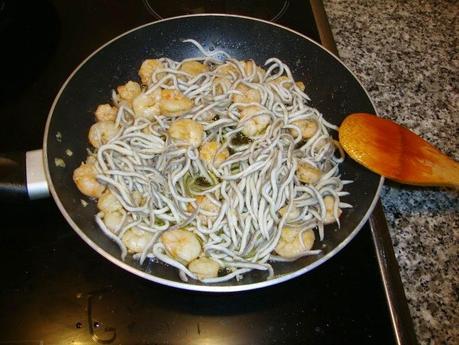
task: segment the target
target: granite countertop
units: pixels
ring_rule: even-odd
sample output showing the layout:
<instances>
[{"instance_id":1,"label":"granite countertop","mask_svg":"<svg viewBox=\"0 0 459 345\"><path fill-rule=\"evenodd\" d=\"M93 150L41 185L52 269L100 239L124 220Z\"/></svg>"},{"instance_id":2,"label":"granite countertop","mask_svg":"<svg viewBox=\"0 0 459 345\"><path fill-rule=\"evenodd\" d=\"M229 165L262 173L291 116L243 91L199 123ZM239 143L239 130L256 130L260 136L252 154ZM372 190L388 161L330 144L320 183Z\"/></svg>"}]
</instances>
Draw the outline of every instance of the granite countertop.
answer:
<instances>
[{"instance_id":1,"label":"granite countertop","mask_svg":"<svg viewBox=\"0 0 459 345\"><path fill-rule=\"evenodd\" d=\"M411 1L369 0L323 0L324 4L341 58L350 69L354 71L370 94L380 116L394 120L412 130L453 158L459 161L459 52L458 48L459 26L459 7L457 1L415 0ZM420 344L459 344L459 306L458 299L459 277L458 262L459 234L459 192L437 188L409 187L386 181L382 194L382 201L416 332Z\"/></svg>"}]
</instances>

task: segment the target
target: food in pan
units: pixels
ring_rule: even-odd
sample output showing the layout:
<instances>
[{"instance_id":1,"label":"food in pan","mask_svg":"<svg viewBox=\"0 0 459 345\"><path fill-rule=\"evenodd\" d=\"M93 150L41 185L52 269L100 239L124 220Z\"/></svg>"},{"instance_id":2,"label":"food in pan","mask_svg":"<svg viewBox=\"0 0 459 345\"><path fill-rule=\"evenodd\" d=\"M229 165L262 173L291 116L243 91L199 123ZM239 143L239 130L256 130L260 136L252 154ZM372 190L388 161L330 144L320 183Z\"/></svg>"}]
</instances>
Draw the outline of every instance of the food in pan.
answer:
<instances>
[{"instance_id":1,"label":"food in pan","mask_svg":"<svg viewBox=\"0 0 459 345\"><path fill-rule=\"evenodd\" d=\"M277 58L269 58L261 68L252 60L238 61L222 51L208 52L194 40L187 40L198 47L203 56L177 62L169 58L147 59L141 64L139 72L140 82L129 81L112 92L112 104L100 104L95 111L96 121L89 130L88 138L92 148L85 162L74 171L73 180L82 193L97 200L98 214L94 217L101 230L120 246L122 259L131 254L142 263L147 259L154 259L176 267L182 280L195 279L209 284L240 278L252 269L266 271L267 280L275 275L271 263L278 261L293 261L303 256L320 254L320 242L325 236L324 225L339 221L341 210L351 206L340 199L347 194L342 188L348 181L340 180L339 165L344 159L343 151L328 132L338 128L327 122L319 112L311 106L303 82L295 81L289 67Z\"/></svg>"}]
</instances>

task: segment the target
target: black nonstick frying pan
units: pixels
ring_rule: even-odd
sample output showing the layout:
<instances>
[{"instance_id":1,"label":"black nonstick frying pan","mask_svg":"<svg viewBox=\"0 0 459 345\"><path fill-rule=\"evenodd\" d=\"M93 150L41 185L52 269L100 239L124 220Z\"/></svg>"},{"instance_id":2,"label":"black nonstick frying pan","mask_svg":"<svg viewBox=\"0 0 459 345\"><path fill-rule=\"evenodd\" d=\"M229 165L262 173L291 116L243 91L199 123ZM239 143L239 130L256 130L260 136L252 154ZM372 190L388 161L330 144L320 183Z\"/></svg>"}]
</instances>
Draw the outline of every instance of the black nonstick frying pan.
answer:
<instances>
[{"instance_id":1,"label":"black nonstick frying pan","mask_svg":"<svg viewBox=\"0 0 459 345\"><path fill-rule=\"evenodd\" d=\"M340 229L335 225L326 227L325 241L316 243L322 250L322 255L303 258L291 263L277 263L273 265L276 275L275 279L267 280L264 272L252 272L239 281L232 280L226 283L207 285L196 282L183 283L180 279L176 269L163 264L148 262L141 265L128 257L125 262L121 261L118 247L100 231L93 218L97 211L94 201L83 207L81 199L87 200L75 187L72 180L72 172L86 157L87 133L94 120L93 113L98 104L110 102L111 90L128 81L138 79L137 72L143 60L149 58L167 57L178 60L202 55L197 48L181 41L188 38L198 41L208 50L223 50L238 59L253 59L261 66L269 57L277 57L291 67L295 79L303 81L306 87L305 91L312 100L311 105L319 110L329 122L339 125L347 114L357 112L376 113L368 95L356 78L336 57L308 38L291 30L269 22L240 16L207 14L177 17L148 24L127 32L104 45L87 58L71 75L61 89L54 102L48 117L44 139L43 156L48 188L64 217L85 242L106 258L122 268L147 279L166 285L193 290L224 292L246 290L277 284L302 274L324 263L351 241L368 218L378 197L382 179L347 158L341 167L342 177L355 182L345 187L351 193L342 200L355 206L342 212ZM27 172L34 179L34 172Z\"/></svg>"}]
</instances>

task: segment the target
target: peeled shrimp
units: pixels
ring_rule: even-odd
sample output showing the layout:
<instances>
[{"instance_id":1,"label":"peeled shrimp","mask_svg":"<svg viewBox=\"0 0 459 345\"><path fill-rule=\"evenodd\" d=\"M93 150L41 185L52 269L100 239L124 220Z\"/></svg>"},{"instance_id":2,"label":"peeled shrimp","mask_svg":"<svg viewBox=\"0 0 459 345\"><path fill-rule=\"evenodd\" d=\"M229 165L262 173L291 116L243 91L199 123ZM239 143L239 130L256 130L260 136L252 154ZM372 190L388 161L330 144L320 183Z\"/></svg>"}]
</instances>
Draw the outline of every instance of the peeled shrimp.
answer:
<instances>
[{"instance_id":1,"label":"peeled shrimp","mask_svg":"<svg viewBox=\"0 0 459 345\"><path fill-rule=\"evenodd\" d=\"M201 257L189 262L188 269L197 276L200 280L208 278L214 278L218 276L218 272L220 267L218 263L211 259L206 257Z\"/></svg>"},{"instance_id":2,"label":"peeled shrimp","mask_svg":"<svg viewBox=\"0 0 459 345\"><path fill-rule=\"evenodd\" d=\"M220 144L215 140L213 141L207 142L201 145L199 151L199 155L201 160L205 162L205 164L209 165L213 163L214 166L217 167L229 157L229 152L226 148L217 154L217 152L220 148Z\"/></svg>"},{"instance_id":3,"label":"peeled shrimp","mask_svg":"<svg viewBox=\"0 0 459 345\"><path fill-rule=\"evenodd\" d=\"M141 93L141 88L140 86L137 82L129 81L125 84L117 87L117 89L118 93L122 100L124 100L130 102Z\"/></svg>"},{"instance_id":4,"label":"peeled shrimp","mask_svg":"<svg viewBox=\"0 0 459 345\"><path fill-rule=\"evenodd\" d=\"M283 227L281 231L281 236L277 245L275 248L275 252L279 255L283 257L288 259L295 258L301 255L310 250L313 246L315 238L315 235L312 229L308 229L303 231L299 229L295 228L287 227Z\"/></svg>"},{"instance_id":5,"label":"peeled shrimp","mask_svg":"<svg viewBox=\"0 0 459 345\"><path fill-rule=\"evenodd\" d=\"M322 174L321 170L315 167L308 163L299 163L296 172L296 174L299 180L304 183L311 184L316 184L320 179L322 175Z\"/></svg>"},{"instance_id":6,"label":"peeled shrimp","mask_svg":"<svg viewBox=\"0 0 459 345\"><path fill-rule=\"evenodd\" d=\"M318 128L317 122L313 120L304 119L302 120L293 121L292 124L300 128L301 132L301 135L303 139L308 139L310 138L317 132ZM290 129L290 133L294 136L298 136L298 132L294 129Z\"/></svg>"},{"instance_id":7,"label":"peeled shrimp","mask_svg":"<svg viewBox=\"0 0 459 345\"><path fill-rule=\"evenodd\" d=\"M145 201L144 197L139 191L135 191L131 193L132 200L135 206L142 206Z\"/></svg>"},{"instance_id":8,"label":"peeled shrimp","mask_svg":"<svg viewBox=\"0 0 459 345\"><path fill-rule=\"evenodd\" d=\"M142 93L133 99L132 103L132 107L134 111L136 117L140 117L145 118L151 121L155 118L153 117L160 114L160 110L161 90L157 89L150 94Z\"/></svg>"},{"instance_id":9,"label":"peeled shrimp","mask_svg":"<svg viewBox=\"0 0 459 345\"><path fill-rule=\"evenodd\" d=\"M259 134L270 124L271 118L269 115L260 114L252 117L243 124L243 128L242 132L245 136L249 137L253 137ZM241 121L245 118L253 115L262 111L262 109L256 106L248 106L250 107L243 108L241 112Z\"/></svg>"},{"instance_id":10,"label":"peeled shrimp","mask_svg":"<svg viewBox=\"0 0 459 345\"><path fill-rule=\"evenodd\" d=\"M305 89L305 85L302 81L299 81L295 82L296 86L302 91L306 90Z\"/></svg>"},{"instance_id":11,"label":"peeled shrimp","mask_svg":"<svg viewBox=\"0 0 459 345\"><path fill-rule=\"evenodd\" d=\"M221 95L227 92L231 87L232 83L228 78L222 77L217 77L213 80L213 84L215 88L215 94L217 95Z\"/></svg>"},{"instance_id":12,"label":"peeled shrimp","mask_svg":"<svg viewBox=\"0 0 459 345\"><path fill-rule=\"evenodd\" d=\"M209 212L218 213L220 209L220 207L212 202L211 202L209 198L204 195L197 195L196 198L197 203L201 209L202 209Z\"/></svg>"},{"instance_id":13,"label":"peeled shrimp","mask_svg":"<svg viewBox=\"0 0 459 345\"><path fill-rule=\"evenodd\" d=\"M189 74L193 76L197 76L198 75L206 72L209 70L208 66L197 61L186 61L180 66L180 70Z\"/></svg>"},{"instance_id":14,"label":"peeled shrimp","mask_svg":"<svg viewBox=\"0 0 459 345\"><path fill-rule=\"evenodd\" d=\"M174 258L178 261L186 265L199 256L201 252L201 245L196 235L192 232L187 230L181 229L177 229L173 230L167 230L162 234L160 239L166 250L168 254Z\"/></svg>"},{"instance_id":15,"label":"peeled shrimp","mask_svg":"<svg viewBox=\"0 0 459 345\"><path fill-rule=\"evenodd\" d=\"M247 76L249 77L256 73L251 81L256 82L260 82L266 72L264 69L256 65L256 63L252 60L244 60L246 61L242 61L243 68L246 75ZM253 72L255 68L256 72Z\"/></svg>"},{"instance_id":16,"label":"peeled shrimp","mask_svg":"<svg viewBox=\"0 0 459 345\"><path fill-rule=\"evenodd\" d=\"M92 197L99 198L105 190L105 186L98 182L96 178L97 172L95 165L92 163L82 163L79 167L74 170L73 176L73 180L80 192L87 196Z\"/></svg>"},{"instance_id":17,"label":"peeled shrimp","mask_svg":"<svg viewBox=\"0 0 459 345\"><path fill-rule=\"evenodd\" d=\"M193 101L184 95L178 90L172 89L161 90L161 98L159 106L160 106L161 115L179 115L183 114L192 108L194 104Z\"/></svg>"},{"instance_id":18,"label":"peeled shrimp","mask_svg":"<svg viewBox=\"0 0 459 345\"><path fill-rule=\"evenodd\" d=\"M269 82L272 83L273 83L283 87L287 89L289 89L293 86L292 85L291 79L286 76L281 76ZM294 84L302 91L306 90L305 89L305 86L303 82L299 81L298 81Z\"/></svg>"},{"instance_id":19,"label":"peeled shrimp","mask_svg":"<svg viewBox=\"0 0 459 345\"><path fill-rule=\"evenodd\" d=\"M180 119L171 123L171 124L168 130L170 137L180 142L185 143L194 147L199 147L202 141L204 132L203 127L199 122L189 119Z\"/></svg>"},{"instance_id":20,"label":"peeled shrimp","mask_svg":"<svg viewBox=\"0 0 459 345\"><path fill-rule=\"evenodd\" d=\"M337 213L337 217L335 218L334 212L335 204L335 199L332 195L328 195L323 198L324 202L326 211L326 215L324 220L324 224L330 224L335 223L337 219L336 218L339 218L342 213L342 209L338 208Z\"/></svg>"},{"instance_id":21,"label":"peeled shrimp","mask_svg":"<svg viewBox=\"0 0 459 345\"><path fill-rule=\"evenodd\" d=\"M112 106L109 104L102 104L97 107L97 108L95 112L96 119L99 121L110 121L114 122L115 121L118 109L116 107Z\"/></svg>"},{"instance_id":22,"label":"peeled shrimp","mask_svg":"<svg viewBox=\"0 0 459 345\"><path fill-rule=\"evenodd\" d=\"M98 209L105 213L108 213L117 211L122 209L122 205L118 200L114 194L108 189L100 196L100 197L97 204Z\"/></svg>"},{"instance_id":23,"label":"peeled shrimp","mask_svg":"<svg viewBox=\"0 0 459 345\"><path fill-rule=\"evenodd\" d=\"M153 236L151 233L132 227L125 232L122 237L123 242L127 248L129 253L141 253L149 243L153 240Z\"/></svg>"},{"instance_id":24,"label":"peeled shrimp","mask_svg":"<svg viewBox=\"0 0 459 345\"><path fill-rule=\"evenodd\" d=\"M140 68L138 73L141 79L142 83L142 84L147 85L151 83L152 81L152 76L156 70L163 68L163 66L160 60L156 59L148 59L144 60Z\"/></svg>"},{"instance_id":25,"label":"peeled shrimp","mask_svg":"<svg viewBox=\"0 0 459 345\"><path fill-rule=\"evenodd\" d=\"M216 214L218 214L220 210L220 207L212 202L209 198L203 195L200 195L196 196L196 202L200 209L209 212ZM198 216L197 216L201 223L206 224L207 224L208 219L213 220L217 217L215 216L209 216L202 214L198 214ZM194 209L192 205L188 203L187 211L191 213L195 210Z\"/></svg>"},{"instance_id":26,"label":"peeled shrimp","mask_svg":"<svg viewBox=\"0 0 459 345\"><path fill-rule=\"evenodd\" d=\"M92 125L89 131L88 137L89 141L94 147L98 148L102 145L107 143L114 137L115 137L119 130L115 123L110 121L99 121Z\"/></svg>"},{"instance_id":27,"label":"peeled shrimp","mask_svg":"<svg viewBox=\"0 0 459 345\"><path fill-rule=\"evenodd\" d=\"M239 84L236 88L236 90L240 92L241 94L237 93L233 94L232 99L233 103L260 103L261 99L261 96L259 91L255 89L251 88L250 88L244 84ZM244 107L239 107L242 108Z\"/></svg>"},{"instance_id":28,"label":"peeled shrimp","mask_svg":"<svg viewBox=\"0 0 459 345\"><path fill-rule=\"evenodd\" d=\"M227 76L237 75L236 76L240 75L240 73L239 71L233 64L229 63L225 63L225 64L218 66L215 70L216 73L220 75Z\"/></svg>"},{"instance_id":29,"label":"peeled shrimp","mask_svg":"<svg viewBox=\"0 0 459 345\"><path fill-rule=\"evenodd\" d=\"M290 210L287 214L288 206L286 206L278 210L281 215L282 216L286 215L286 218L287 222L291 221L299 217L300 216L300 212L298 207L292 206Z\"/></svg>"},{"instance_id":30,"label":"peeled shrimp","mask_svg":"<svg viewBox=\"0 0 459 345\"><path fill-rule=\"evenodd\" d=\"M103 221L106 226L110 231L114 233L118 233L121 227L126 216L126 213L124 209L118 209L120 210L105 213L104 211Z\"/></svg>"}]
</instances>

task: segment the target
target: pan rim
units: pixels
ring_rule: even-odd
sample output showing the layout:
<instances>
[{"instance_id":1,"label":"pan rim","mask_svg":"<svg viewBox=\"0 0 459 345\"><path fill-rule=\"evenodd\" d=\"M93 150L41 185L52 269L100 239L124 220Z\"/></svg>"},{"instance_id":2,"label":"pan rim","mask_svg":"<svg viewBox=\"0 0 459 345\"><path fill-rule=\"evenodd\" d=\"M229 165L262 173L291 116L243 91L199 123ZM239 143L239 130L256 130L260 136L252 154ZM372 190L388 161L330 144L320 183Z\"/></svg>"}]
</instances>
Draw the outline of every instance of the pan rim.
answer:
<instances>
[{"instance_id":1,"label":"pan rim","mask_svg":"<svg viewBox=\"0 0 459 345\"><path fill-rule=\"evenodd\" d=\"M314 44L329 54L350 73L360 86L378 115L376 107L368 92L357 77L350 68L339 59L334 53L305 35L282 25L265 20L248 16L218 13L203 13L201 14L196 14L176 16L146 23L124 32L103 44L95 50L74 69L62 85L53 102L46 121L43 143L43 164L50 192L61 213L72 228L91 248L117 266L129 272L147 280L164 285L176 288L193 291L221 293L234 292L253 290L278 284L300 276L314 269L330 259L338 253L357 235L369 218L378 201L385 178L381 176L372 201L367 211L357 225L352 231L341 243L328 253L311 264L304 267L296 271L276 277L272 279L250 284L226 286L210 285L200 285L184 282L173 281L152 275L130 265L105 251L96 243L89 238L80 227L76 224L68 213L61 201L56 191L52 182L49 166L48 151L47 145L50 126L55 108L68 83L72 80L75 74L95 55L109 45L124 36L148 26L158 24L167 21L179 20L184 18L197 17L231 17L260 22L280 28L289 31Z\"/></svg>"}]
</instances>

